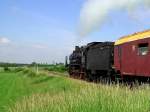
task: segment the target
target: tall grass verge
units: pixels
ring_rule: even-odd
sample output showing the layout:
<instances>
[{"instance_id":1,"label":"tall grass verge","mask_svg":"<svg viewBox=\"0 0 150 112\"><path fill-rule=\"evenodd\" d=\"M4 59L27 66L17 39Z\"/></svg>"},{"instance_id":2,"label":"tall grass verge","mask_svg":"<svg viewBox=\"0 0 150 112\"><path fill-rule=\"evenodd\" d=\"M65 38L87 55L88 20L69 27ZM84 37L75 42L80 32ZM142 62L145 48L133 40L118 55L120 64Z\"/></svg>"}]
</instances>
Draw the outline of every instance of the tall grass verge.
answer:
<instances>
[{"instance_id":1,"label":"tall grass verge","mask_svg":"<svg viewBox=\"0 0 150 112\"><path fill-rule=\"evenodd\" d=\"M17 102L13 107L9 108L9 112L149 112L150 110L150 88L146 86L145 85L143 90L143 88L131 90L127 87L122 87L118 85L107 86L107 85L84 84L79 87L78 91L71 92L73 91L68 92L62 91L64 92L54 95L52 95L48 93L42 94L35 94L31 96L27 97L26 98L25 96L23 100Z\"/></svg>"}]
</instances>

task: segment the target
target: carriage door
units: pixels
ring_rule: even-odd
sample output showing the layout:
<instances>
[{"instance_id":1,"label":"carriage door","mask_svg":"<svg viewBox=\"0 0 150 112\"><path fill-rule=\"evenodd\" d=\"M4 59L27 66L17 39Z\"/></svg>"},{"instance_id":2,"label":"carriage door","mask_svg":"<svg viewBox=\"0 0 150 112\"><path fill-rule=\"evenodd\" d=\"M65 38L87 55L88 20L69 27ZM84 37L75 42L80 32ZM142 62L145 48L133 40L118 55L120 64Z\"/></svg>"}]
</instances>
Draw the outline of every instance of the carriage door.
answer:
<instances>
[{"instance_id":1,"label":"carriage door","mask_svg":"<svg viewBox=\"0 0 150 112\"><path fill-rule=\"evenodd\" d=\"M149 68L150 64L150 62L149 57L150 59L149 52L149 43L139 43L137 47L137 53L136 68L136 75L142 76L140 75L145 76L147 76L150 72Z\"/></svg>"}]
</instances>

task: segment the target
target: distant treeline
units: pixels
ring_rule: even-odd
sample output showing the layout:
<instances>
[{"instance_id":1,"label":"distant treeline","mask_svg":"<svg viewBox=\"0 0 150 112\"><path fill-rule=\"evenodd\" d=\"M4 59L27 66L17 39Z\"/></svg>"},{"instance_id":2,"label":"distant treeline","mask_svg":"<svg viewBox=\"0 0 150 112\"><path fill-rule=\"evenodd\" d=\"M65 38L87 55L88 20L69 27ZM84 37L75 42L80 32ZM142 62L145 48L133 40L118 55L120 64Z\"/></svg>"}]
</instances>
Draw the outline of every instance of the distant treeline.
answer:
<instances>
[{"instance_id":1,"label":"distant treeline","mask_svg":"<svg viewBox=\"0 0 150 112\"><path fill-rule=\"evenodd\" d=\"M28 66L30 64L22 64L18 63L20 64L16 63L6 63L0 62L0 67L15 67Z\"/></svg>"},{"instance_id":2,"label":"distant treeline","mask_svg":"<svg viewBox=\"0 0 150 112\"><path fill-rule=\"evenodd\" d=\"M8 63L0 62L0 67L20 67L29 66L27 67L37 66L38 65L40 67L46 67L54 65L64 65L64 63L57 63L53 64L41 63L32 62L31 64L15 63Z\"/></svg>"}]
</instances>

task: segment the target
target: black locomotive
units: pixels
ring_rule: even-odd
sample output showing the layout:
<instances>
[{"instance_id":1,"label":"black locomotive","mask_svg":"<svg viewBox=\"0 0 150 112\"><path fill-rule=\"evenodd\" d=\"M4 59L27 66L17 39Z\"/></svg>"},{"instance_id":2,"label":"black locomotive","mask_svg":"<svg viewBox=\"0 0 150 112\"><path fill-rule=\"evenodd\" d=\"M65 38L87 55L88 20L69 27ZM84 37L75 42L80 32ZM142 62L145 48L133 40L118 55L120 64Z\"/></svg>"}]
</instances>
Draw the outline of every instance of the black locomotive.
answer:
<instances>
[{"instance_id":1,"label":"black locomotive","mask_svg":"<svg viewBox=\"0 0 150 112\"><path fill-rule=\"evenodd\" d=\"M75 49L71 55L70 54L69 61L70 61L69 68L69 72L70 76L76 78L85 79L91 81L95 80L99 80L102 78L112 78L113 76L114 68L113 70L114 57L113 59L114 51L114 42L94 42L90 43L85 46L80 46L82 47L76 46Z\"/></svg>"}]
</instances>

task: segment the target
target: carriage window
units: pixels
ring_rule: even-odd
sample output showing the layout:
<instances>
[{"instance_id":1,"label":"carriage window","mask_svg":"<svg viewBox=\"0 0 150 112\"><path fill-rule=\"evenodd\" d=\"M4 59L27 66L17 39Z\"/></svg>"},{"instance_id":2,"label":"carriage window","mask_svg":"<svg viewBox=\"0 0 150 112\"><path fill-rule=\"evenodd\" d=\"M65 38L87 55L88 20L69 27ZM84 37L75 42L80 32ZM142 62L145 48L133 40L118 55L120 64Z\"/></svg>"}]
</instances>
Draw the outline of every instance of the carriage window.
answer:
<instances>
[{"instance_id":1,"label":"carriage window","mask_svg":"<svg viewBox=\"0 0 150 112\"><path fill-rule=\"evenodd\" d=\"M149 49L148 48L148 43L141 43L143 44L139 44L138 47L138 54L143 56L148 54Z\"/></svg>"}]
</instances>

